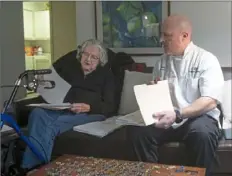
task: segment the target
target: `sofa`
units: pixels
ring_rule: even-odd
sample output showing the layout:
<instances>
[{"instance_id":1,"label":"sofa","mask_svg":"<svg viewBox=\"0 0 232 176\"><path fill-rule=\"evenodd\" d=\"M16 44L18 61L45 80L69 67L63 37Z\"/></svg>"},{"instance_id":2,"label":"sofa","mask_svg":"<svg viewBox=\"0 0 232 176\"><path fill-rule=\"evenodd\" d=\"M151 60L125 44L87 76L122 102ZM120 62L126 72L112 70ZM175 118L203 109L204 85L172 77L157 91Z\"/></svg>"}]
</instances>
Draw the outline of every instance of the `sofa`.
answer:
<instances>
[{"instance_id":1,"label":"sofa","mask_svg":"<svg viewBox=\"0 0 232 176\"><path fill-rule=\"evenodd\" d=\"M127 130L132 126L124 126L102 138L96 137L71 130L60 135L56 139L53 151L52 158L55 158L63 154L72 154L84 156L89 156L105 158L110 158L135 161L135 155L131 147L128 143L127 136ZM123 83L120 95L120 103L118 109L118 115L124 115L136 111L138 108L133 91L133 86L137 84L142 84L152 80L152 68L148 67L143 63L137 64L133 63L130 69L124 69ZM222 136L216 153L216 157L213 163L213 168L212 175L218 176L221 175L232 175L232 140L225 139L223 135ZM159 163L167 164L186 165L191 165L191 159L186 154L187 149L182 143L172 142L164 145L159 148ZM26 127L28 114L31 110L31 107L24 106L28 104L43 102L42 97L36 97L34 98L29 98L18 101L14 104L15 116L18 123L21 127ZM224 90L223 102L220 107L221 111L221 122L222 124L226 122L231 123L231 80L226 80Z\"/></svg>"},{"instance_id":2,"label":"sofa","mask_svg":"<svg viewBox=\"0 0 232 176\"><path fill-rule=\"evenodd\" d=\"M53 154L58 155L65 153L89 156L101 157L114 158L128 160L135 160L135 155L129 145L127 141L127 130L132 126L125 126L103 138L99 138L85 134L75 134L79 132L71 131L67 132L57 138L54 149ZM152 77L150 73L145 73L130 71L125 71L124 84L122 92L120 105L119 110L119 115L125 115L138 110L138 106L136 102L135 97L133 93L133 85L147 83ZM232 162L232 140L226 140L222 132L222 136L217 150L215 161L213 161L213 175L232 175L232 170L231 166ZM159 163L169 164L191 165L191 159L187 156L185 151L187 150L182 143L173 142L163 145L159 150L160 157ZM231 127L231 80L227 80L225 83L224 90L223 103L219 107L223 113L221 117L223 120L221 122L224 127L230 123L230 129ZM67 143L71 144L67 150ZM70 143L70 141L75 141L77 142Z\"/></svg>"}]
</instances>

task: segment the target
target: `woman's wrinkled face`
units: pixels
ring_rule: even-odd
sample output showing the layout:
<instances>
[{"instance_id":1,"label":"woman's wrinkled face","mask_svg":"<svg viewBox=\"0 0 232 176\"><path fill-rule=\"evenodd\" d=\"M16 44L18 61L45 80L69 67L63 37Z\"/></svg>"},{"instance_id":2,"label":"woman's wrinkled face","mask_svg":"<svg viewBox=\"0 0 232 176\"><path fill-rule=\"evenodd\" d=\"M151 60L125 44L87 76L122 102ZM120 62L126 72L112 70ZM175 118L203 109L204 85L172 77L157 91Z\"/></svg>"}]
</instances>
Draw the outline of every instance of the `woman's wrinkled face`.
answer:
<instances>
[{"instance_id":1,"label":"woman's wrinkled face","mask_svg":"<svg viewBox=\"0 0 232 176\"><path fill-rule=\"evenodd\" d=\"M81 64L82 68L85 73L89 73L95 70L99 64L100 62L100 52L99 48L93 45L89 45L91 46L87 46L81 54Z\"/></svg>"}]
</instances>

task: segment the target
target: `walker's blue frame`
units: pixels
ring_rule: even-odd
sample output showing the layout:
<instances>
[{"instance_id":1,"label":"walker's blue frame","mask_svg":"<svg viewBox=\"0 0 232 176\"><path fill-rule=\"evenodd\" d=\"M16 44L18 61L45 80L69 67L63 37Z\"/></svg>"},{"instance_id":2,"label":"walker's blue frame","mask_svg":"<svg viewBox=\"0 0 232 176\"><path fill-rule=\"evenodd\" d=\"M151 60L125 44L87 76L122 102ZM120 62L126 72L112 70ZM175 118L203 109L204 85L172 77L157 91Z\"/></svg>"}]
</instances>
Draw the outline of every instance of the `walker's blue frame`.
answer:
<instances>
[{"instance_id":1,"label":"walker's blue frame","mask_svg":"<svg viewBox=\"0 0 232 176\"><path fill-rule=\"evenodd\" d=\"M24 135L15 121L12 117L13 116L8 115L4 113L1 113L1 129L4 123L6 123L15 130L15 131L21 139L22 140L23 140L35 155L43 162L48 162L45 159L45 158L38 150L30 141L27 136Z\"/></svg>"},{"instance_id":2,"label":"walker's blue frame","mask_svg":"<svg viewBox=\"0 0 232 176\"><path fill-rule=\"evenodd\" d=\"M27 79L27 84L22 87L24 87L29 90L36 90L37 88L37 82L39 82L35 79L35 75L49 74L52 71L49 69L46 69L42 70L28 70L24 72L21 74L20 75L16 81L15 85L13 86L14 88L9 99L6 103L1 114L0 128L1 130L5 122L8 126L9 126L13 128L18 135L27 145L30 149L43 163L47 163L48 162L46 159L39 151L23 133L20 129L13 117L11 115L7 114L7 111L11 105L14 99L18 89L21 85L22 80L25 76ZM34 78L32 82L29 83L28 80L28 75L29 75L32 74L33 78ZM47 81L51 83L52 87L47 87L49 88L53 88L54 86L54 82L50 81Z\"/></svg>"}]
</instances>

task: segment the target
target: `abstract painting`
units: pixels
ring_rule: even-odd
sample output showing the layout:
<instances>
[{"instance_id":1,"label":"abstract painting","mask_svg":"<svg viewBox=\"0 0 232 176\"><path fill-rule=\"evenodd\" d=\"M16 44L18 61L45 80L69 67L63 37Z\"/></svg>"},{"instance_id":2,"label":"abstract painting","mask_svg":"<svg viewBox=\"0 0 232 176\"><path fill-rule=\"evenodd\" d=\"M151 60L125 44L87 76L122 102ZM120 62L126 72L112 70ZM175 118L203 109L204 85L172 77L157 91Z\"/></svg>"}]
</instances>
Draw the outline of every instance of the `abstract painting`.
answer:
<instances>
[{"instance_id":1,"label":"abstract painting","mask_svg":"<svg viewBox=\"0 0 232 176\"><path fill-rule=\"evenodd\" d=\"M103 42L106 47L110 48L116 52L125 52L132 55L158 55L164 53L160 43L160 29L162 21L169 15L169 6L170 6L168 1L98 1L95 2L96 12L96 32L97 38Z\"/></svg>"}]
</instances>

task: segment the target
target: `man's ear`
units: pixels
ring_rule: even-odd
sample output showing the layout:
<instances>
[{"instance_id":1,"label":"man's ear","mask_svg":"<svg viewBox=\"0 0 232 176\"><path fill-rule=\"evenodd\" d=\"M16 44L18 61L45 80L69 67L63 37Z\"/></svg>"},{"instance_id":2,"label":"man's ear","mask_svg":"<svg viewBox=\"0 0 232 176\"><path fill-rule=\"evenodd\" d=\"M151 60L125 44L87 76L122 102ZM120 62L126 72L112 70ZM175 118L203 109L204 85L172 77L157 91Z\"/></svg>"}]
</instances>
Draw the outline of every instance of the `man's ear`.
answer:
<instances>
[{"instance_id":1,"label":"man's ear","mask_svg":"<svg viewBox=\"0 0 232 176\"><path fill-rule=\"evenodd\" d=\"M183 32L183 37L184 39L188 38L188 33L187 32Z\"/></svg>"}]
</instances>

